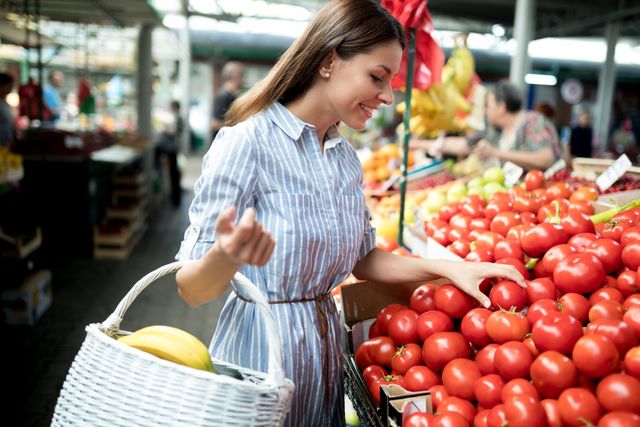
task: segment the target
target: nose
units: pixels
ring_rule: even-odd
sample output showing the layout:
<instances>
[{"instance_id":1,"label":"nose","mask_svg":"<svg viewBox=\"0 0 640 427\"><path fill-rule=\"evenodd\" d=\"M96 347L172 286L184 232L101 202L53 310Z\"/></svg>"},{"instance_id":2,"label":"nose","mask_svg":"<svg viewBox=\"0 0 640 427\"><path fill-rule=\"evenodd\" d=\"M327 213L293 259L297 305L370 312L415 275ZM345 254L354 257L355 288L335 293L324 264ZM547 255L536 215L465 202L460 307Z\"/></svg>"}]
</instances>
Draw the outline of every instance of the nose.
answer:
<instances>
[{"instance_id":1,"label":"nose","mask_svg":"<svg viewBox=\"0 0 640 427\"><path fill-rule=\"evenodd\" d=\"M383 91L380 93L379 98L381 102L387 105L391 105L393 101L393 94L391 86L391 84L390 83L385 85Z\"/></svg>"}]
</instances>

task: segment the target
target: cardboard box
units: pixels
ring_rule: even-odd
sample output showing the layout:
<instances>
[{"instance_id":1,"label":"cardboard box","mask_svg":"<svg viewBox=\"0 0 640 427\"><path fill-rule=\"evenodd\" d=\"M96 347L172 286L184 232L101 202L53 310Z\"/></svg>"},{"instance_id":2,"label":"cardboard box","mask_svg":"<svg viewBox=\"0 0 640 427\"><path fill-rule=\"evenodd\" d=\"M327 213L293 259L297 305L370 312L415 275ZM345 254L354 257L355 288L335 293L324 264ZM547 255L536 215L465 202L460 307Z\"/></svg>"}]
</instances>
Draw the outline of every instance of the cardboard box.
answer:
<instances>
[{"instance_id":1,"label":"cardboard box","mask_svg":"<svg viewBox=\"0 0 640 427\"><path fill-rule=\"evenodd\" d=\"M593 203L595 213L599 213L607 210L614 207L618 206L622 206L626 204L635 200L640 199L640 189L636 189L634 190L610 193L600 195L598 199Z\"/></svg>"},{"instance_id":2,"label":"cardboard box","mask_svg":"<svg viewBox=\"0 0 640 427\"><path fill-rule=\"evenodd\" d=\"M408 305L411 295L416 288L426 282L395 284L371 282L361 282L343 285L341 289L342 309L340 314L344 332L343 350L347 391L361 420L366 420L364 425L383 426L401 425L403 413L410 414L418 408L430 408L431 402L430 394L426 392L417 393L409 392L399 387L390 388L384 386L381 395L381 407L379 412L355 363L354 354L355 350L365 341L369 338L368 334L369 328L382 308L390 304L395 303ZM431 283L446 283L446 279L439 279ZM382 396L387 392L387 400L382 402Z\"/></svg>"},{"instance_id":3,"label":"cardboard box","mask_svg":"<svg viewBox=\"0 0 640 427\"><path fill-rule=\"evenodd\" d=\"M9 289L2 291L0 298L0 304L7 324L14 325L26 325L33 326L51 304L52 300L51 273L49 270L41 270L26 277L23 283L19 288L13 289Z\"/></svg>"}]
</instances>

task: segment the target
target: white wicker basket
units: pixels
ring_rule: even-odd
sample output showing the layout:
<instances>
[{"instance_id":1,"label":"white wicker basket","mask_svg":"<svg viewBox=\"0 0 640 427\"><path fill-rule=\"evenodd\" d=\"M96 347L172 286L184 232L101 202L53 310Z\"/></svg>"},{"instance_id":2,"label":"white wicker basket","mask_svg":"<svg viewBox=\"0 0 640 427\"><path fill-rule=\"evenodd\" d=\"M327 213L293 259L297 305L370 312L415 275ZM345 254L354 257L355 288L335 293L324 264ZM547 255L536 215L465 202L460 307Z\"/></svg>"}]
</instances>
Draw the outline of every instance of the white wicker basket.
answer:
<instances>
[{"instance_id":1,"label":"white wicker basket","mask_svg":"<svg viewBox=\"0 0 640 427\"><path fill-rule=\"evenodd\" d=\"M127 426L281 426L290 408L293 383L284 377L281 342L273 315L263 294L244 276L238 273L234 278L234 285L255 301L265 323L269 346L268 373L251 370L214 359L215 363L236 369L244 376L243 380L199 370L169 362L121 343L114 338L123 334L119 327L126 311L142 290L158 278L178 270L183 264L176 262L159 268L139 280L121 301L115 311L101 324L92 324L86 327L87 335L69 370L56 405L52 422L52 426Z\"/></svg>"}]
</instances>

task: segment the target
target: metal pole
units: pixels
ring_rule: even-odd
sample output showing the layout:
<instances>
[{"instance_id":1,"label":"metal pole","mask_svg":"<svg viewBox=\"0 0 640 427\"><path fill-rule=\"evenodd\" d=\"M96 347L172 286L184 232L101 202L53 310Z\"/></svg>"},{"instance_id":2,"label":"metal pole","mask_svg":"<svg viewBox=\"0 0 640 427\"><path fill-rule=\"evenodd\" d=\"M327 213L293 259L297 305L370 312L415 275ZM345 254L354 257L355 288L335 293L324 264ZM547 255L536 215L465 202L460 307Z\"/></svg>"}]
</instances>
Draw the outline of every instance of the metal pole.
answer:
<instances>
[{"instance_id":1,"label":"metal pole","mask_svg":"<svg viewBox=\"0 0 640 427\"><path fill-rule=\"evenodd\" d=\"M511 59L510 74L509 78L510 82L520 89L524 96L525 83L524 78L530 68L530 59L528 55L528 46L534 32L535 14L535 0L517 0L514 21L514 36L517 42L516 53Z\"/></svg>"},{"instance_id":2,"label":"metal pole","mask_svg":"<svg viewBox=\"0 0 640 427\"><path fill-rule=\"evenodd\" d=\"M595 151L598 153L606 151L608 146L609 129L611 120L611 111L616 82L616 72L615 53L620 31L620 22L610 22L606 24L605 33L605 38L607 45L606 59L604 65L601 69L598 84L596 102L596 113L594 117L595 143L596 147Z\"/></svg>"},{"instance_id":3,"label":"metal pole","mask_svg":"<svg viewBox=\"0 0 640 427\"><path fill-rule=\"evenodd\" d=\"M404 130L403 141L403 161L401 165L400 200L400 212L399 223L398 242L399 246L403 246L403 228L407 179L408 156L409 148L409 143L411 135L410 130L411 106L411 100L414 72L415 40L415 28L409 28L409 40L407 56L407 74L405 94Z\"/></svg>"}]
</instances>

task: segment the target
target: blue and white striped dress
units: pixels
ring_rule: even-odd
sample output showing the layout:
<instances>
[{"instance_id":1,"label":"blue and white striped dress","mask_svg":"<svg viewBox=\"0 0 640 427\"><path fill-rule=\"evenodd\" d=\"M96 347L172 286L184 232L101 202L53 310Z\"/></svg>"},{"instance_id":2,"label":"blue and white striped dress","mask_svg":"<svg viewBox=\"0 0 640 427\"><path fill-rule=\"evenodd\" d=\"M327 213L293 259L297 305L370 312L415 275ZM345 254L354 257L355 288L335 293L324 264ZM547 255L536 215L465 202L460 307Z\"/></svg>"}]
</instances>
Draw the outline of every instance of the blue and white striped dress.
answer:
<instances>
[{"instance_id":1,"label":"blue and white striped dress","mask_svg":"<svg viewBox=\"0 0 640 427\"><path fill-rule=\"evenodd\" d=\"M238 209L238 219L246 208L254 206L259 220L276 241L275 252L265 267L243 266L240 271L261 289L270 301L310 299L326 294L349 275L358 259L374 248L375 232L371 226L362 188L363 172L355 151L333 126L329 131L322 150L314 127L302 121L277 102L266 110L235 126L222 129L204 158L202 172L195 186L195 197L189 210L190 222L177 257L182 260L200 258L215 241L215 221L221 211L234 204ZM285 374L295 385L292 408L286 424L292 426L344 426L343 376L341 352L341 330L332 298L326 297L315 301L270 305L283 339ZM267 349L262 324L256 320L256 306L231 294L224 307L210 347L213 357L263 372L267 370ZM328 327L328 339L320 336Z\"/></svg>"}]
</instances>

